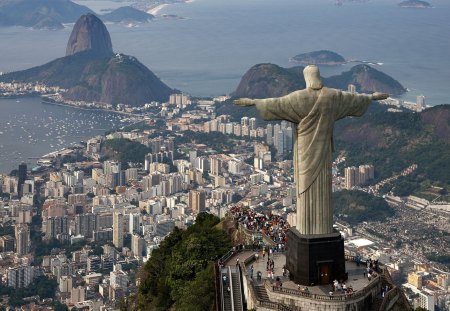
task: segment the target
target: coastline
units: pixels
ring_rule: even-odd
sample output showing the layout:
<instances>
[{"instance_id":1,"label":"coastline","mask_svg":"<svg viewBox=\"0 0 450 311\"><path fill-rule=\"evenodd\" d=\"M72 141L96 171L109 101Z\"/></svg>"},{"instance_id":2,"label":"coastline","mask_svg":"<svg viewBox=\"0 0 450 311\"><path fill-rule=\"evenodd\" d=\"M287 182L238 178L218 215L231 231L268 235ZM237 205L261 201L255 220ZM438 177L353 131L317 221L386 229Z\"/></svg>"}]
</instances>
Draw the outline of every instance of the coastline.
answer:
<instances>
[{"instance_id":1,"label":"coastline","mask_svg":"<svg viewBox=\"0 0 450 311\"><path fill-rule=\"evenodd\" d=\"M165 7L169 5L170 4L161 4L154 7L150 9L146 11L148 12L146 13L153 15L158 15L159 11L163 9Z\"/></svg>"},{"instance_id":2,"label":"coastline","mask_svg":"<svg viewBox=\"0 0 450 311\"><path fill-rule=\"evenodd\" d=\"M182 3L192 3L196 0L186 0L182 1L169 3L160 4L150 8L147 10L145 11L149 14L154 15L158 15L159 12L165 7L171 4Z\"/></svg>"}]
</instances>

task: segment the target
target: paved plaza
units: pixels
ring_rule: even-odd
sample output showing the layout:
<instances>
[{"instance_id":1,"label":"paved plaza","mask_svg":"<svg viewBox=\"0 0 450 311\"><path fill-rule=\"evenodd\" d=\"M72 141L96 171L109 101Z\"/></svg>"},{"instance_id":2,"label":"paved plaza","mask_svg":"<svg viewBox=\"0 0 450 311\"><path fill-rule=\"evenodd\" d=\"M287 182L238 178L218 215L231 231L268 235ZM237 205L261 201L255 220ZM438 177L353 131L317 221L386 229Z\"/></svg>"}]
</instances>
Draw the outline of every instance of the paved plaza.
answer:
<instances>
[{"instance_id":1,"label":"paved plaza","mask_svg":"<svg viewBox=\"0 0 450 311\"><path fill-rule=\"evenodd\" d=\"M274 267L273 280L267 272L267 262L268 256L267 251L264 257L261 251L242 251L231 256L225 265L229 266L236 265L237 259L238 257L241 264L257 254L258 259L249 263L246 267L250 277L251 266L253 266L253 274L252 281L255 286L263 284L266 279L269 279L275 286L278 277L284 288L303 290L307 289L312 294L328 295L332 289L332 285L308 286L309 287L300 286L289 280L288 276L283 276L283 267L286 263L286 258L284 253L275 252L270 255L270 259L274 261ZM367 286L370 282L364 272L366 271L366 266L363 262L359 267L355 262L346 261L346 271L348 274L348 279L345 283L347 287L352 287L354 292L357 292ZM257 272L261 272L262 277L260 281L257 280ZM333 292L333 295L344 295L343 293L337 292Z\"/></svg>"}]
</instances>

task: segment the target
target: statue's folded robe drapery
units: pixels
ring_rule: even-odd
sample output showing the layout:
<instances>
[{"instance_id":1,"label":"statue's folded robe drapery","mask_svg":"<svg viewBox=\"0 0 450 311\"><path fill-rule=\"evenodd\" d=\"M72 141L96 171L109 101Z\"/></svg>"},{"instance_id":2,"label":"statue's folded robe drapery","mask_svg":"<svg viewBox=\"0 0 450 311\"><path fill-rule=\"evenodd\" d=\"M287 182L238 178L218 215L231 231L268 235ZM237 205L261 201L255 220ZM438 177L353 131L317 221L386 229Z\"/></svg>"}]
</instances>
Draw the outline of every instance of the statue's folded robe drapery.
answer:
<instances>
[{"instance_id":1,"label":"statue's folded robe drapery","mask_svg":"<svg viewBox=\"0 0 450 311\"><path fill-rule=\"evenodd\" d=\"M293 92L283 97L255 100L257 109L264 120L286 120L296 124L296 135L294 135L294 155L295 181L297 185L297 218L296 229L302 234L327 234L333 231L333 221L331 200L332 184L331 166L332 162L333 140L333 129L335 121L348 116L360 116L365 113L372 99L371 95L361 94L355 94L334 89L324 87L317 90L309 88Z\"/></svg>"}]
</instances>

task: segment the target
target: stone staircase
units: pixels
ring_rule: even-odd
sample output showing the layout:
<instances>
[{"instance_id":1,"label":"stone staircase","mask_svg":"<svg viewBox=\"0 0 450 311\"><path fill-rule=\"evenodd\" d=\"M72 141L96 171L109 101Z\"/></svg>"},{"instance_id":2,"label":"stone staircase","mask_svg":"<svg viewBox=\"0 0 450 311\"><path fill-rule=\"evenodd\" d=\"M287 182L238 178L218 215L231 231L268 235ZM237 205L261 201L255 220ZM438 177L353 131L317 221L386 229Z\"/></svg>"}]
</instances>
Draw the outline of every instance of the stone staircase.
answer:
<instances>
[{"instance_id":1,"label":"stone staircase","mask_svg":"<svg viewBox=\"0 0 450 311\"><path fill-rule=\"evenodd\" d=\"M270 300L265 287L263 286L265 285L259 285L254 287L256 295L258 300L262 301L269 302Z\"/></svg>"}]
</instances>

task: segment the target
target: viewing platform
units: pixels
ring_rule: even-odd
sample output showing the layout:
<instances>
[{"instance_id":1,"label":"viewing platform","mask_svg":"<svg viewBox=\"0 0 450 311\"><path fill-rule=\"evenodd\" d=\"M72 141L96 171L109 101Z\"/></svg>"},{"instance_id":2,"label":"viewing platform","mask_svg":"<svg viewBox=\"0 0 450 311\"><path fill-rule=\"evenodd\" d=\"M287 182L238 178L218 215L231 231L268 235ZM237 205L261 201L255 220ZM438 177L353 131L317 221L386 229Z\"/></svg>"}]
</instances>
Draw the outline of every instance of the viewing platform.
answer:
<instances>
[{"instance_id":1,"label":"viewing platform","mask_svg":"<svg viewBox=\"0 0 450 311\"><path fill-rule=\"evenodd\" d=\"M386 269L380 268L379 273L375 273L369 281L366 272L366 262L357 264L352 256L346 256L345 268L349 278L344 282L347 289L351 288L351 291L334 290L332 284L334 280L330 280L330 285L301 286L290 280L287 271L283 276L283 268L286 263L285 253L275 251L269 258L274 261L273 278L267 269L268 254L263 255L261 250L243 250L241 251L231 252L223 258L223 266L239 266L242 278L242 290L247 309L298 311L302 310L315 311L329 310L342 311L352 310L357 311L363 311L411 310L400 288L396 287ZM260 271L261 278L257 277ZM340 284L343 280L337 280Z\"/></svg>"}]
</instances>

